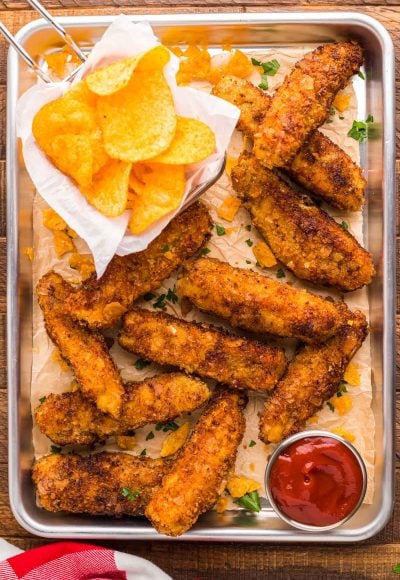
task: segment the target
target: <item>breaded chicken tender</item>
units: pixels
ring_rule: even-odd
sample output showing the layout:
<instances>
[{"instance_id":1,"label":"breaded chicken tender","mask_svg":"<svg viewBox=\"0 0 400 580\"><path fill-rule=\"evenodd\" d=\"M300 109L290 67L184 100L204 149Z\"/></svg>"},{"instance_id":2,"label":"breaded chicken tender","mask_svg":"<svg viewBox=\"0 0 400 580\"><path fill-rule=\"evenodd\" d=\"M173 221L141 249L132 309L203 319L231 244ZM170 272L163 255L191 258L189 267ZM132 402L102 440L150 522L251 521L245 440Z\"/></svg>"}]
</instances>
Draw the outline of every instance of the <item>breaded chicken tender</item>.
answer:
<instances>
[{"instance_id":1,"label":"breaded chicken tender","mask_svg":"<svg viewBox=\"0 0 400 580\"><path fill-rule=\"evenodd\" d=\"M114 256L104 274L98 281L94 274L90 279L85 281L84 285L72 293L65 303L65 311L75 319L93 328L107 328L116 324L124 312L128 310L136 300L145 294L158 288L164 279L168 278L184 261L200 249L209 236L212 225L208 210L202 203L196 202L172 220L155 240L143 251L125 256Z\"/></svg>"},{"instance_id":2,"label":"breaded chicken tender","mask_svg":"<svg viewBox=\"0 0 400 580\"><path fill-rule=\"evenodd\" d=\"M211 325L185 321L166 314L139 309L134 309L125 315L122 330L118 339L123 348L144 358L165 365L173 365L187 372L213 379L236 388L263 391L272 389L285 370L286 364L285 352L282 348L268 346L260 342L231 335Z\"/></svg>"},{"instance_id":3,"label":"breaded chicken tender","mask_svg":"<svg viewBox=\"0 0 400 580\"><path fill-rule=\"evenodd\" d=\"M118 417L121 410L124 390L118 369L111 357L105 341L102 335L90 331L80 326L65 314L64 305L71 291L69 284L59 275L54 272L49 272L40 279L36 288L39 304L43 312L45 325L48 335L58 348L62 356L69 364L74 372L83 393L95 403L99 410L114 417Z\"/></svg>"},{"instance_id":4,"label":"breaded chicken tender","mask_svg":"<svg viewBox=\"0 0 400 580\"><path fill-rule=\"evenodd\" d=\"M347 322L339 331L337 335L321 346L311 345L302 346L288 366L285 374L270 397L266 401L264 409L260 419L260 438L266 443L275 443L303 429L306 421L316 413L322 407L325 402L335 394L351 359L362 344L368 334L368 329L365 317L361 312L357 311L349 314Z\"/></svg>"},{"instance_id":5,"label":"breaded chicken tender","mask_svg":"<svg viewBox=\"0 0 400 580\"><path fill-rule=\"evenodd\" d=\"M188 299L199 309L216 315L228 320L231 325L254 332L267 333L283 337L293 337L308 343L322 342L336 333L345 320L346 306L342 303L335 303L308 292L274 280L249 270L235 268L226 263L210 258L201 258L187 265L184 276L177 282L177 291L179 295Z\"/></svg>"},{"instance_id":6,"label":"breaded chicken tender","mask_svg":"<svg viewBox=\"0 0 400 580\"><path fill-rule=\"evenodd\" d=\"M186 443L179 453L170 471L163 479L161 487L154 493L146 509L145 513L158 532L173 536L181 535L192 527L200 515L210 509L215 503L225 487L227 479L234 466L238 447L243 437L245 426L245 421L243 411L247 401L242 394L226 389L217 388L208 406L199 419Z\"/></svg>"},{"instance_id":7,"label":"breaded chicken tender","mask_svg":"<svg viewBox=\"0 0 400 580\"><path fill-rule=\"evenodd\" d=\"M285 170L293 179L310 191L311 195L320 198L333 207L340 209L354 211L360 210L364 202L366 182L361 169L344 151L321 132L315 130L302 146L291 162L285 165ZM241 112L237 128L250 138L254 137L271 103L271 97L246 80L231 76L225 76L213 89L213 94L234 104L240 108Z\"/></svg>"},{"instance_id":8,"label":"breaded chicken tender","mask_svg":"<svg viewBox=\"0 0 400 580\"><path fill-rule=\"evenodd\" d=\"M299 194L274 173L263 167L252 154L243 153L238 164L232 170L232 183L235 190L243 200L252 217L252 222L266 240L275 256L300 278L320 285L334 287L342 291L352 291L370 283L375 273L372 257L347 230L337 223L325 212L316 206L308 196Z\"/></svg>"},{"instance_id":9,"label":"breaded chicken tender","mask_svg":"<svg viewBox=\"0 0 400 580\"><path fill-rule=\"evenodd\" d=\"M263 165L269 168L284 167L291 161L312 132L325 122L329 115L331 105L337 92L345 87L350 77L358 71L363 61L362 49L358 44L352 41L326 44L307 54L298 62L272 97L271 103L258 130L254 136L254 153Z\"/></svg>"},{"instance_id":10,"label":"breaded chicken tender","mask_svg":"<svg viewBox=\"0 0 400 580\"><path fill-rule=\"evenodd\" d=\"M104 452L85 457L75 454L50 454L36 461L32 471L32 478L36 486L39 503L43 509L53 512L63 511L73 513L83 513L100 516L142 515L153 493L158 487L171 466L169 461L144 457L137 457L124 453L108 453Z\"/></svg>"},{"instance_id":11,"label":"breaded chicken tender","mask_svg":"<svg viewBox=\"0 0 400 580\"><path fill-rule=\"evenodd\" d=\"M181 373L167 373L149 378L139 383L126 383L120 419L116 420L100 412L93 403L86 399L80 391L70 392L59 394L51 394L35 409L35 419L40 431L58 445L66 445L70 444L89 445L99 441L103 441L111 436L128 433L149 423L171 421L184 412L192 412L209 400L210 392L206 384L199 379L187 376Z\"/></svg>"}]
</instances>

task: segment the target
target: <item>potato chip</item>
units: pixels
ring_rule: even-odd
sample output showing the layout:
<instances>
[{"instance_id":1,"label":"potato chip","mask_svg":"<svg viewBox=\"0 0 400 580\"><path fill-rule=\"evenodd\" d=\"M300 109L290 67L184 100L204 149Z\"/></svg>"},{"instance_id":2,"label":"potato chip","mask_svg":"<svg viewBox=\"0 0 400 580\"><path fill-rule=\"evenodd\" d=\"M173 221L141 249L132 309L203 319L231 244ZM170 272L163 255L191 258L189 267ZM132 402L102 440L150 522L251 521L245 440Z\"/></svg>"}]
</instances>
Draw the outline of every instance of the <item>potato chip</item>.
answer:
<instances>
[{"instance_id":1,"label":"potato chip","mask_svg":"<svg viewBox=\"0 0 400 580\"><path fill-rule=\"evenodd\" d=\"M154 67L148 54L142 61L135 71L126 87L111 95L98 97L97 104L98 117L102 131L105 150L110 157L128 162L136 162L149 159L158 155L169 147L175 134L176 126L176 117L172 95L161 68ZM149 68L144 68L146 62Z\"/></svg>"},{"instance_id":2,"label":"potato chip","mask_svg":"<svg viewBox=\"0 0 400 580\"><path fill-rule=\"evenodd\" d=\"M155 163L176 164L180 165L196 163L205 159L215 151L216 144L215 135L211 129L204 123L196 119L180 117L178 115L175 135L168 149L152 160Z\"/></svg>"},{"instance_id":3,"label":"potato chip","mask_svg":"<svg viewBox=\"0 0 400 580\"><path fill-rule=\"evenodd\" d=\"M125 58L102 68L96 70L88 75L85 80L90 90L97 95L110 95L124 88L129 82L133 72L143 55L142 53L133 57Z\"/></svg>"},{"instance_id":4,"label":"potato chip","mask_svg":"<svg viewBox=\"0 0 400 580\"><path fill-rule=\"evenodd\" d=\"M91 186L82 190L82 191L92 205L105 216L110 217L116 217L122 214L126 208L129 183L129 176L131 168L131 164L120 161L110 160L94 177Z\"/></svg>"},{"instance_id":5,"label":"potato chip","mask_svg":"<svg viewBox=\"0 0 400 580\"><path fill-rule=\"evenodd\" d=\"M137 184L137 188L134 193L129 195L129 205L132 209L132 213L129 224L130 231L134 234L139 234L145 230L153 223L165 215L178 208L185 189L185 176L184 167L179 165L147 164L142 164L146 167L134 166L134 173ZM143 183L136 176L138 171Z\"/></svg>"}]
</instances>

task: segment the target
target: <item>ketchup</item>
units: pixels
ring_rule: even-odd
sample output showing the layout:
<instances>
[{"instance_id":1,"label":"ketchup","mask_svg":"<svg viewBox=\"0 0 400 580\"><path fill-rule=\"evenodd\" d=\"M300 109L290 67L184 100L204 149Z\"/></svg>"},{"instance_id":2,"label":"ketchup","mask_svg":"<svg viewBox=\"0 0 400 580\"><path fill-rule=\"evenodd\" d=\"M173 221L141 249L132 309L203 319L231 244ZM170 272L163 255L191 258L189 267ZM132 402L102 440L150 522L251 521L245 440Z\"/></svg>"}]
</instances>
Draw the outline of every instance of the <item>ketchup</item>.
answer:
<instances>
[{"instance_id":1,"label":"ketchup","mask_svg":"<svg viewBox=\"0 0 400 580\"><path fill-rule=\"evenodd\" d=\"M305 437L286 447L276 459L270 473L269 484L270 491L275 502L283 514L300 523L315 526L328 526L342 520L354 510L361 496L363 487L363 474L359 463L356 457L347 446L333 438L321 436Z\"/></svg>"}]
</instances>

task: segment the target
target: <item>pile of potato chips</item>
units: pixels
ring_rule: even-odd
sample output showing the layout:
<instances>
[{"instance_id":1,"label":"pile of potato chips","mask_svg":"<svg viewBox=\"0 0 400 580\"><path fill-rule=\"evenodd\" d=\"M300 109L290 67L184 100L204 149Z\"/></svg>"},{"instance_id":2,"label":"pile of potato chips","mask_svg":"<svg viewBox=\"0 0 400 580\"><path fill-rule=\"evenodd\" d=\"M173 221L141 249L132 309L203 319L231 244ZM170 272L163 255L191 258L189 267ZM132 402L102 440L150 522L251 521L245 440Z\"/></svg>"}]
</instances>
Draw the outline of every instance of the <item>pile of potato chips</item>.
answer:
<instances>
[{"instance_id":1,"label":"pile of potato chips","mask_svg":"<svg viewBox=\"0 0 400 580\"><path fill-rule=\"evenodd\" d=\"M185 165L202 161L215 151L216 142L214 132L200 120L176 116L171 91L162 72L170 57L169 51L164 46L158 46L142 54L124 59L93 72L76 84L61 97L43 106L35 116L32 128L35 139L57 168L74 179L82 193L95 208L107 217L119 217L127 208L132 210L129 225L130 233L139 234L160 218L179 207L186 186Z\"/></svg>"}]
</instances>

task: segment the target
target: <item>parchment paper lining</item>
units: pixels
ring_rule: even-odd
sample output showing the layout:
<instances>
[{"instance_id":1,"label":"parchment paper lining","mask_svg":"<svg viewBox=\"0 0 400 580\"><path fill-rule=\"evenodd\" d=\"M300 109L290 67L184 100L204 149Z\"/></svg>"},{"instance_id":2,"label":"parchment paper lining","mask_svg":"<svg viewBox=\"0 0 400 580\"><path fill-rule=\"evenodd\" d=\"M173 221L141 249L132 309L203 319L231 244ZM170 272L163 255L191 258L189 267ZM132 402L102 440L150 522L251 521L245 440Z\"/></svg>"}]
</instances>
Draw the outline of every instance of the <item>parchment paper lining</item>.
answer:
<instances>
[{"instance_id":1,"label":"parchment paper lining","mask_svg":"<svg viewBox=\"0 0 400 580\"><path fill-rule=\"evenodd\" d=\"M374 489L374 419L371 403L372 397L370 343L368 338L352 361L357 364L361 377L361 387L348 387L348 393L353 401L353 408L343 416L330 411L326 405L318 414L318 421L307 427L311 429L331 429L342 427L355 436L355 445L366 462L368 477L368 486L365 503L371 503ZM208 245L211 251L209 255L241 268L251 268L257 271L256 260L250 247L244 242L249 238L256 243L261 239L254 228L249 232L245 226L251 223L247 211L241 207L232 224L218 218L216 211L224 198L232 193L229 177L225 174L202 198L209 206L214 222L233 229L229 235L217 236L215 229ZM60 393L69 389L73 376L70 371L63 371L59 363L53 359L54 347L44 329L41 311L34 296L34 318L32 385L32 411L38 405L39 398L52 392ZM265 498L263 482L267 460L273 450L273 445L265 446L258 438L258 414L263 404L263 396L251 394L246 413L246 431L237 457L235 473L254 479L261 484L260 495ZM67 264L68 256L60 261L56 256L50 231L42 225L42 211L47 205L37 194L34 199L33 225L34 229L34 255L33 270L34 286L42 275L52 268L70 280L76 279L76 271L70 269ZM323 132L344 149L355 161L359 162L359 150L358 143L346 135L357 114L357 98L350 83L344 92L351 96L350 107L343 113L333 115L332 122L322 128ZM275 77L268 77L270 93L281 83L288 70L311 47L303 47L294 49L255 51L248 52L264 60L276 59L282 64ZM134 367L135 357L124 351L115 342L110 351L120 370L124 380L141 380L165 370L153 364L140 371ZM155 430L153 424L136 431L137 447L132 453L137 455L145 448L148 456L157 457L166 434ZM340 222L345 219L352 234L363 244L363 221L361 212L349 213L329 209L329 213ZM366 289L344 295L345 302L353 309L359 309L368 317L368 299ZM34 426L33 439L36 458L49 453L51 442ZM315 293L342 298L336 291L319 291L295 278L285 268L286 276L281 282L289 282L298 287L304 287ZM222 321L193 310L186 316L187 320L209 321L226 328ZM237 158L242 147L241 135L235 131L228 154ZM164 282L157 295L174 286L176 275ZM193 424L200 413L195 411L190 417L182 416L176 421L179 425L188 420ZM180 305L168 303L167 312L181 317ZM259 270L264 274L276 279L277 268ZM76 244L80 252L88 252L87 247L81 239ZM195 87L210 91L210 86L204 83L196 83ZM113 441L109 441L103 449L116 450ZM155 438L146 442L145 437L151 430ZM213 57L220 61L226 58L226 52ZM150 308L155 300L138 304ZM257 444L250 448L248 444L253 439ZM252 79L257 85L258 77L256 72ZM238 509L235 504L229 503L230 509Z\"/></svg>"}]
</instances>

